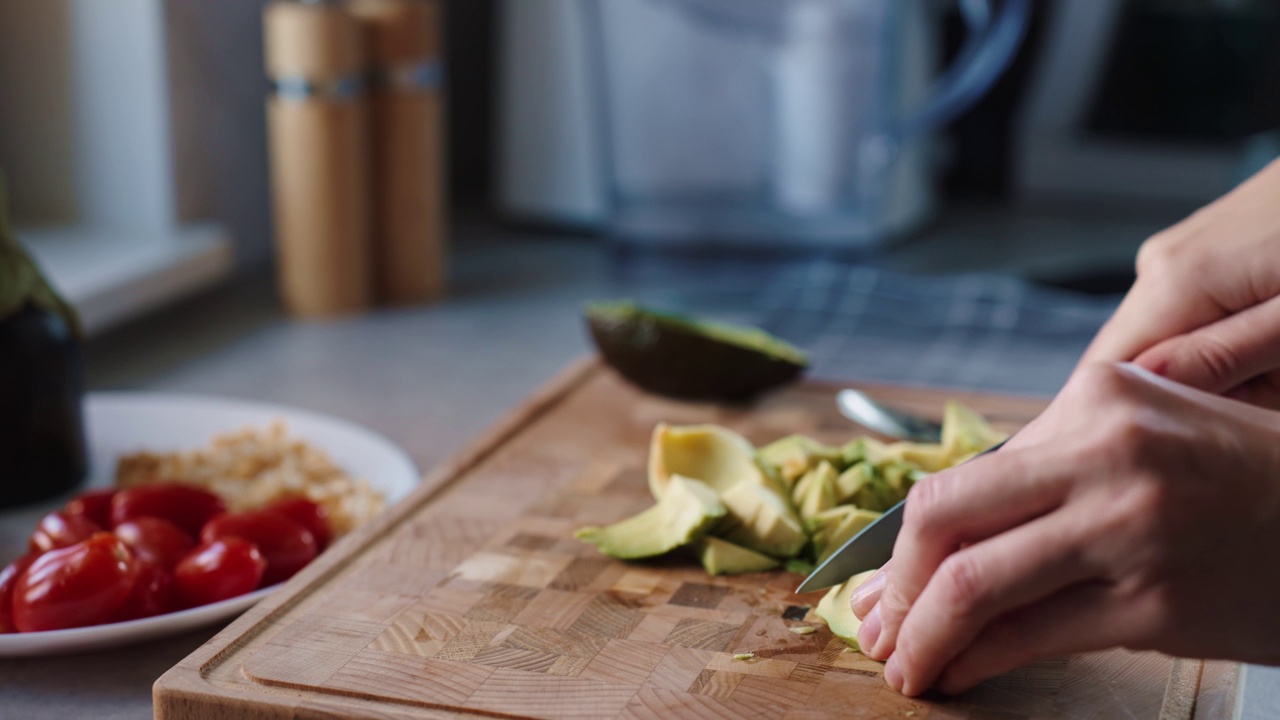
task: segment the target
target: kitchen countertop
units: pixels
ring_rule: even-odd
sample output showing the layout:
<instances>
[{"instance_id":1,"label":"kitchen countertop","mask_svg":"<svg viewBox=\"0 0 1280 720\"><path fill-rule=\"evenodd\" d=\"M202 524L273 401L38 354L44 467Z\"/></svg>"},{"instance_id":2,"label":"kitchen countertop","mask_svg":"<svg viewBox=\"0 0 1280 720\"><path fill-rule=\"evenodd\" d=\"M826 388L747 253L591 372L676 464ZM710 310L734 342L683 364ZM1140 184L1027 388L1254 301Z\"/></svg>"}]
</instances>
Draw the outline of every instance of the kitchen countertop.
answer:
<instances>
[{"instance_id":1,"label":"kitchen countertop","mask_svg":"<svg viewBox=\"0 0 1280 720\"><path fill-rule=\"evenodd\" d=\"M269 277L248 277L92 341L88 349L89 387L227 395L295 405L362 423L404 447L423 471L443 459L569 362L591 350L578 314L585 299L620 296L670 298L669 276L661 272L636 273L634 260L621 261L590 240L500 231L484 224L460 227L449 301L430 307L383 310L363 316L326 322L292 323L279 311ZM1092 258L1125 268L1139 240L1177 217L1164 214L1085 221L1071 214L994 213L959 212L917 241L895 248L877 262L889 272L990 271L1036 275ZM150 683L214 633L214 627L146 644L69 657L0 660L0 718L142 718L151 716ZM1280 717L1280 672L1254 669L1248 673L1244 718ZM687 297L712 297L696 294L711 281L702 281ZM715 296L722 311L732 296ZM1050 394L1054 386L1046 381L1037 391Z\"/></svg>"}]
</instances>

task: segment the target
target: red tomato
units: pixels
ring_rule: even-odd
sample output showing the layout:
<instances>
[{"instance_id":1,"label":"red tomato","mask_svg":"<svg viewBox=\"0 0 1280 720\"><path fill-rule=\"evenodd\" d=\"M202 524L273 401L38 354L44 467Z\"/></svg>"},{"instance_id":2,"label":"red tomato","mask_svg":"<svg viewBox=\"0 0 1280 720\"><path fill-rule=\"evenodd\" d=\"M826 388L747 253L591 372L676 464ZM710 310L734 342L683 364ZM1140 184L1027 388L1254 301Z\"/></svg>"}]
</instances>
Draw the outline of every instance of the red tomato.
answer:
<instances>
[{"instance_id":1,"label":"red tomato","mask_svg":"<svg viewBox=\"0 0 1280 720\"><path fill-rule=\"evenodd\" d=\"M27 554L0 570L0 634L13 633L18 631L13 621L13 594L18 578L34 561L38 556L34 554Z\"/></svg>"},{"instance_id":2,"label":"red tomato","mask_svg":"<svg viewBox=\"0 0 1280 720\"><path fill-rule=\"evenodd\" d=\"M84 517L104 529L111 527L111 501L117 491L113 488L87 491L79 494L70 500L64 508L65 513Z\"/></svg>"},{"instance_id":3,"label":"red tomato","mask_svg":"<svg viewBox=\"0 0 1280 720\"><path fill-rule=\"evenodd\" d=\"M178 563L174 571L174 582L177 598L183 607L192 607L216 602L248 593L257 587L266 568L266 561L255 545L239 538L229 537L200 545Z\"/></svg>"},{"instance_id":4,"label":"red tomato","mask_svg":"<svg viewBox=\"0 0 1280 720\"><path fill-rule=\"evenodd\" d=\"M266 561L267 565L262 581L265 586L273 585L289 578L317 556L316 540L306 528L281 514L270 510L221 515L209 521L201 531L201 541L207 543L219 539L233 537L240 538L256 545Z\"/></svg>"},{"instance_id":5,"label":"red tomato","mask_svg":"<svg viewBox=\"0 0 1280 720\"><path fill-rule=\"evenodd\" d=\"M332 532L328 517L328 511L324 506L303 497L293 497L275 502L266 508L284 515L310 531L315 540L318 552L324 550L330 543L332 539Z\"/></svg>"},{"instance_id":6,"label":"red tomato","mask_svg":"<svg viewBox=\"0 0 1280 720\"><path fill-rule=\"evenodd\" d=\"M226 511L225 503L216 495L201 489L177 483L157 483L120 490L112 500L111 517L113 526L138 517L157 517L168 520L193 537L197 536L205 523L211 518Z\"/></svg>"},{"instance_id":7,"label":"red tomato","mask_svg":"<svg viewBox=\"0 0 1280 720\"><path fill-rule=\"evenodd\" d=\"M21 633L89 626L107 622L133 591L139 572L138 562L128 547L116 536L106 532L96 534L81 543L48 552L38 557L19 578L14 589L13 616L15 625Z\"/></svg>"},{"instance_id":8,"label":"red tomato","mask_svg":"<svg viewBox=\"0 0 1280 720\"><path fill-rule=\"evenodd\" d=\"M157 564L148 560L139 559L139 574L133 590L111 618L109 622L121 622L164 614L175 609L176 600L174 596L173 577L171 573Z\"/></svg>"},{"instance_id":9,"label":"red tomato","mask_svg":"<svg viewBox=\"0 0 1280 720\"><path fill-rule=\"evenodd\" d=\"M85 540L94 534L102 531L102 527L78 514L69 514L64 511L54 511L43 517L29 538L29 549L34 553L41 553L70 546Z\"/></svg>"},{"instance_id":10,"label":"red tomato","mask_svg":"<svg viewBox=\"0 0 1280 720\"><path fill-rule=\"evenodd\" d=\"M128 544L139 556L156 564L163 570L170 571L196 544L194 539L170 521L155 517L140 517L117 524L113 532Z\"/></svg>"}]
</instances>

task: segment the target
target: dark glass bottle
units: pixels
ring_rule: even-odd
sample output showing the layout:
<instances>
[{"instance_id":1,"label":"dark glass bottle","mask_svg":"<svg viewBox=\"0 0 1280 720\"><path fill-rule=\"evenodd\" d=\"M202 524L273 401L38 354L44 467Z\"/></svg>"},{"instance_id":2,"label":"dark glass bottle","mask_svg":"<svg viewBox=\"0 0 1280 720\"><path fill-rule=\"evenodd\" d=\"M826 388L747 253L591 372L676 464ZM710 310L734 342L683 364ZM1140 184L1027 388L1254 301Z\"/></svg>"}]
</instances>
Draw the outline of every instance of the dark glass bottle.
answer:
<instances>
[{"instance_id":1,"label":"dark glass bottle","mask_svg":"<svg viewBox=\"0 0 1280 720\"><path fill-rule=\"evenodd\" d=\"M83 369L80 345L73 329L60 313L28 303L15 313L0 321L0 509L29 504L65 493L77 487L85 478L88 467L83 414Z\"/></svg>"}]
</instances>

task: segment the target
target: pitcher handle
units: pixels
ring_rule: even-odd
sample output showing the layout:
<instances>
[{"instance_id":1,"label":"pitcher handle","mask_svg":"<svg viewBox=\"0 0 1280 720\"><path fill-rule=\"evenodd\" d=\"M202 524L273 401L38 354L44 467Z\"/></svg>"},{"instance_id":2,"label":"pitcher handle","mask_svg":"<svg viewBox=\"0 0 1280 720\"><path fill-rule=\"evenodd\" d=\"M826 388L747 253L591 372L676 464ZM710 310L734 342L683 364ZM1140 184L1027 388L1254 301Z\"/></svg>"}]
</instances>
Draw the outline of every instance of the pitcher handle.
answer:
<instances>
[{"instance_id":1,"label":"pitcher handle","mask_svg":"<svg viewBox=\"0 0 1280 720\"><path fill-rule=\"evenodd\" d=\"M967 110L988 91L1010 62L1021 43L1029 24L1032 0L1005 0L999 14L993 17L991 0L959 0L959 7L967 27L967 37L955 60L936 82L926 105L893 125L892 140L900 142L936 130Z\"/></svg>"}]
</instances>

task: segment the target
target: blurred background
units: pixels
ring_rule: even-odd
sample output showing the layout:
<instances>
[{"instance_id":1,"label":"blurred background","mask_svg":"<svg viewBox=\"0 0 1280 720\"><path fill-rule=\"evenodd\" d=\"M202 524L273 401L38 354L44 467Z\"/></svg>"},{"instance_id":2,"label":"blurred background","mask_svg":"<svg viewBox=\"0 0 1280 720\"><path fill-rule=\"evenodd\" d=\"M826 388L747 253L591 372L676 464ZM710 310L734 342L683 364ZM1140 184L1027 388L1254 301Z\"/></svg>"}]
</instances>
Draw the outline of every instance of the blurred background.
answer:
<instances>
[{"instance_id":1,"label":"blurred background","mask_svg":"<svg viewBox=\"0 0 1280 720\"><path fill-rule=\"evenodd\" d=\"M400 322L425 336L467 311L533 345L556 347L545 367L587 347L577 317L583 299L619 296L759 324L812 350L824 373L879 379L986 385L1016 391L1050 391L1132 278L1132 255L1143 239L1226 191L1280 152L1280 6L1260 0L904 0L460 0L438 3L443 119L427 128L444 150L428 159L440 174L438 223L448 292L396 310L372 306L324 324L295 326L281 299L289 249L273 198L306 192L272 183L266 59L262 0L7 0L0 4L0 166L7 175L18 234L83 315L94 344L89 378L101 387L142 383L275 326L306 334ZM299 201L323 220L334 202L318 196ZM198 318L156 338L166 318ZM946 354L922 344L949 336Z\"/></svg>"}]
</instances>

